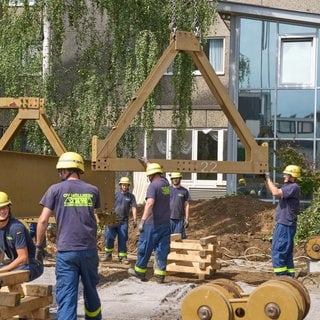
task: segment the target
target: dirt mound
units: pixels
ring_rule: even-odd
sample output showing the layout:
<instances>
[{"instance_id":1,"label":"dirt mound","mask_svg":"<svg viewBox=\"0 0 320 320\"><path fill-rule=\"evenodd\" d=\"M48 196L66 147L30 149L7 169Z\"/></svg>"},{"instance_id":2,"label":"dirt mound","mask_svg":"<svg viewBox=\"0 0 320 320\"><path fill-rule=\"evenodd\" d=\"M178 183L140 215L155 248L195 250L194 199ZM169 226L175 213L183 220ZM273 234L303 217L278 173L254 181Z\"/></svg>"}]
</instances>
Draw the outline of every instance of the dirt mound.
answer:
<instances>
[{"instance_id":1,"label":"dirt mound","mask_svg":"<svg viewBox=\"0 0 320 320\"><path fill-rule=\"evenodd\" d=\"M204 201L191 201L191 213L189 234L193 236L208 234L222 235L229 234L268 233L272 229L273 223L273 214L275 206L274 204L266 202L247 196L232 196L224 198L220 198Z\"/></svg>"},{"instance_id":2,"label":"dirt mound","mask_svg":"<svg viewBox=\"0 0 320 320\"><path fill-rule=\"evenodd\" d=\"M189 239L198 239L212 235L217 235L221 245L230 256L235 257L242 256L248 248L258 246L260 250L268 254L270 253L270 237L272 233L275 205L271 203L259 200L250 196L240 195L214 199L190 202L190 225L186 231ZM136 249L138 237L138 233L137 229L130 228L128 246L128 251L134 253ZM143 207L138 207L138 219L140 219L143 211Z\"/></svg>"}]
</instances>

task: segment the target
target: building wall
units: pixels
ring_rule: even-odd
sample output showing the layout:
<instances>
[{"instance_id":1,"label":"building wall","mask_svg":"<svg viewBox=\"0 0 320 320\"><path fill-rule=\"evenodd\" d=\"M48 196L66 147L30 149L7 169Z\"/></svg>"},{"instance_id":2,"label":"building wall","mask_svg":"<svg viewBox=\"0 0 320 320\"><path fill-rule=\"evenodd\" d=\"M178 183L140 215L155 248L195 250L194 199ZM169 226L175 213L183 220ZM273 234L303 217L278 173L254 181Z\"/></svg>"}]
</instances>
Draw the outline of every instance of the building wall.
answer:
<instances>
[{"instance_id":1,"label":"building wall","mask_svg":"<svg viewBox=\"0 0 320 320\"><path fill-rule=\"evenodd\" d=\"M280 9L299 11L313 13L320 13L320 2L317 0L309 0L305 1L297 0L245 0L247 1L240 0L236 0L230 1L227 0L223 1L218 1L227 3L228 2L253 5L259 6L270 7Z\"/></svg>"}]
</instances>

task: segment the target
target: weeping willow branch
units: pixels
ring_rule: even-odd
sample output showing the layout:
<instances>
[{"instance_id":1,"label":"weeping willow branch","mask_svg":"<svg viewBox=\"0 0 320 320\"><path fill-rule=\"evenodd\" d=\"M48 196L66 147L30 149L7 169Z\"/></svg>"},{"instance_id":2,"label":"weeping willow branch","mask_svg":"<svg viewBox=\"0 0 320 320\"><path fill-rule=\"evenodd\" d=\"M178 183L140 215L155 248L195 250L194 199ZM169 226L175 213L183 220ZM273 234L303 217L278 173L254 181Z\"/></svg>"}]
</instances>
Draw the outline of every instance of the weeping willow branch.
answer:
<instances>
[{"instance_id":1,"label":"weeping willow branch","mask_svg":"<svg viewBox=\"0 0 320 320\"><path fill-rule=\"evenodd\" d=\"M192 22L197 18L203 39L205 37L216 16L216 1L203 0L193 1L177 1L174 8L171 1L147 0L105 0L95 1L81 0L77 1L65 0L37 0L33 6L29 6L27 1L23 1L23 7L8 6L8 0L0 0L1 9L0 30L0 96L37 96L46 98L47 115L67 149L81 152L86 158L90 157L92 135L97 135L101 138L105 137L109 129L117 120L125 107L158 60L169 43L169 34L168 25L174 15L179 30L191 31ZM174 91L172 125L183 131L187 127L192 115L193 64L190 58L182 54L174 63L174 74L173 79ZM154 112L161 103L160 94L162 84L159 84L149 98L122 139L118 148L118 154L135 155L137 143L145 129L150 136L154 126ZM28 150L39 153L52 154L52 150L36 126L28 125L25 129L27 138ZM46 77L42 77L42 42L45 36L43 26L44 21L50 25L50 48L49 73ZM16 150L21 147L16 143Z\"/></svg>"}]
</instances>

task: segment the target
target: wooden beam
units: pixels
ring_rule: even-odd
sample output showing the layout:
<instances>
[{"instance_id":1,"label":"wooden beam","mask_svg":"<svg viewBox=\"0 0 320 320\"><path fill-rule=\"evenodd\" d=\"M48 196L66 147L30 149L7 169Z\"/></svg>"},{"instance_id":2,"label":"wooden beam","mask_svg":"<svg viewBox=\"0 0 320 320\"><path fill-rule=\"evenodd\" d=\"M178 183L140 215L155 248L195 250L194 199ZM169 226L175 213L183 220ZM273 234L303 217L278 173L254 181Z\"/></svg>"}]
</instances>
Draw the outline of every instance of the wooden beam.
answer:
<instances>
[{"instance_id":1,"label":"wooden beam","mask_svg":"<svg viewBox=\"0 0 320 320\"><path fill-rule=\"evenodd\" d=\"M12 271L8 272L0 273L0 281L1 287L5 286L9 286L22 283L22 282L26 282L29 281L29 275L30 271L28 270L18 270L16 271Z\"/></svg>"},{"instance_id":2,"label":"wooden beam","mask_svg":"<svg viewBox=\"0 0 320 320\"><path fill-rule=\"evenodd\" d=\"M250 131L230 97L226 89L215 72L210 62L201 48L198 40L193 33L181 31L177 31L167 48L140 88L125 109L112 129L104 140L99 140L95 135L92 139L92 169L99 171L144 171L146 166L138 159L119 159L116 155L116 146L122 136L125 132L144 103L178 53L185 52L190 55L200 71L210 90L216 98L222 109L245 148L245 161L238 162L234 161L221 161L201 160L196 161L184 160L164 160L164 159L153 161L160 163L166 172L173 171L207 173L223 173L240 174L251 173L262 174L268 170L268 145L259 146L253 137Z\"/></svg>"}]
</instances>

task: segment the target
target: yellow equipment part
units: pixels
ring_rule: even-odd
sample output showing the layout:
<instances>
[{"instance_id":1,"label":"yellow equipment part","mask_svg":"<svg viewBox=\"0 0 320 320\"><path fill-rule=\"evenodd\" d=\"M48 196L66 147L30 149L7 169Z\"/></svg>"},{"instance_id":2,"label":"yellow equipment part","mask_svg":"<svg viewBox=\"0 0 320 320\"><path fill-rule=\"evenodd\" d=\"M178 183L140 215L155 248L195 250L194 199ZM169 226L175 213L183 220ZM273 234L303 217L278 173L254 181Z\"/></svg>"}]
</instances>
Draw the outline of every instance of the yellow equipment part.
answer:
<instances>
[{"instance_id":1,"label":"yellow equipment part","mask_svg":"<svg viewBox=\"0 0 320 320\"><path fill-rule=\"evenodd\" d=\"M249 294L244 294L239 286L226 279L218 279L200 286L190 291L182 302L181 313L183 320L211 320L215 319L228 320L269 320L273 319L282 320L304 320L308 313L310 308L310 297L307 289L298 280L285 276L265 282Z\"/></svg>"},{"instance_id":2,"label":"yellow equipment part","mask_svg":"<svg viewBox=\"0 0 320 320\"><path fill-rule=\"evenodd\" d=\"M320 260L320 236L313 236L309 238L308 238L306 242L304 247L305 249L306 255L310 258L314 260Z\"/></svg>"},{"instance_id":3,"label":"yellow equipment part","mask_svg":"<svg viewBox=\"0 0 320 320\"><path fill-rule=\"evenodd\" d=\"M302 309L304 310L303 319L307 315L310 309L311 301L309 293L305 286L301 284L302 283L290 277L286 276L280 276L278 277L277 277L276 281L281 281L289 285L290 289L295 290L296 290L295 294L299 297L300 296L301 297Z\"/></svg>"},{"instance_id":4,"label":"yellow equipment part","mask_svg":"<svg viewBox=\"0 0 320 320\"><path fill-rule=\"evenodd\" d=\"M39 202L44 193L51 184L58 183L60 179L57 173L56 166L59 156L67 151L60 139L46 117L45 112L45 104L44 100L36 97L28 97L8 98L0 98L0 109L17 109L17 113L14 119L9 126L0 139L0 182L1 180L0 191L6 192L9 196L12 202L12 212L15 217L24 218L38 217L42 209ZM30 120L35 120L39 126L51 145L57 156L47 156L28 153L5 151L14 140L25 123ZM103 211L107 207L106 203L114 196L107 182L108 172L103 173L92 171L90 161L85 161L85 174L81 176L82 179L97 186L99 188L101 196L101 208Z\"/></svg>"},{"instance_id":5,"label":"yellow equipment part","mask_svg":"<svg viewBox=\"0 0 320 320\"><path fill-rule=\"evenodd\" d=\"M252 319L267 320L271 319L284 320L299 320L303 319L304 310L302 310L302 297L297 296L295 292L289 289L284 283L278 282L270 282L268 281L263 284L252 292L249 297L247 305L248 319Z\"/></svg>"},{"instance_id":6,"label":"yellow equipment part","mask_svg":"<svg viewBox=\"0 0 320 320\"><path fill-rule=\"evenodd\" d=\"M233 315L231 304L230 304L226 295L226 290L221 287L212 285L202 285L192 290L192 291L187 294L183 301L182 306L181 314L183 320L197 320L195 319L208 320L212 319L219 320L233 320Z\"/></svg>"},{"instance_id":7,"label":"yellow equipment part","mask_svg":"<svg viewBox=\"0 0 320 320\"><path fill-rule=\"evenodd\" d=\"M5 151L0 151L0 161L1 191L5 191L9 196L12 203L12 212L15 217L37 217L40 215L42 208L39 204L41 198L49 186L54 183L58 183L60 179L55 168L58 158L55 156L45 156L28 153L24 153ZM101 208L104 209L106 205L106 194L110 192L106 183L106 174L99 172L95 172L91 170L91 161L85 161L85 174L81 175L81 179L95 185L99 188L101 197Z\"/></svg>"}]
</instances>

